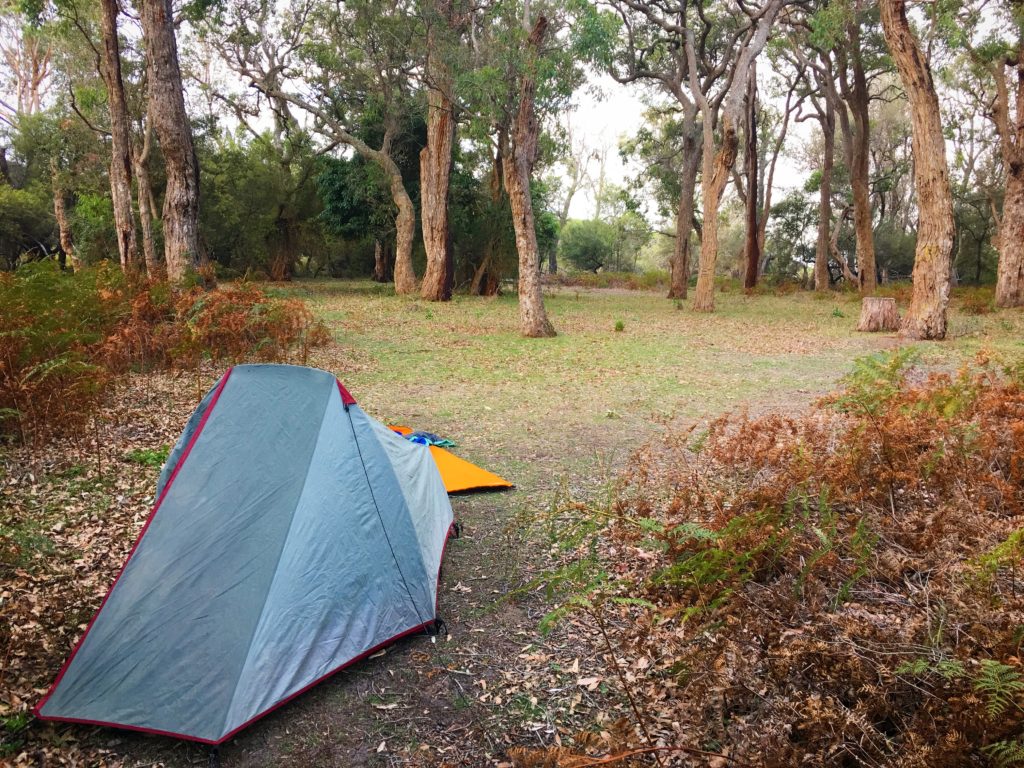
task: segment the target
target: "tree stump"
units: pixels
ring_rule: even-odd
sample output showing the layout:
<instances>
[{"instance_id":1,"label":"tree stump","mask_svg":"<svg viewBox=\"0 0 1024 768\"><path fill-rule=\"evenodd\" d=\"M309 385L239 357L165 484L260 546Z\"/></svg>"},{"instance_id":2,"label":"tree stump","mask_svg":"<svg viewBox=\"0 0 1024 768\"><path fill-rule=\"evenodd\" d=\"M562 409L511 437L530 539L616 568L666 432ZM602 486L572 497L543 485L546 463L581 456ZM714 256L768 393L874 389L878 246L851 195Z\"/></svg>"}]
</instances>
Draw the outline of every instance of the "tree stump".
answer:
<instances>
[{"instance_id":1,"label":"tree stump","mask_svg":"<svg viewBox=\"0 0 1024 768\"><path fill-rule=\"evenodd\" d=\"M862 308L857 330L863 332L898 331L900 327L900 318L894 298L872 297L865 297L862 301Z\"/></svg>"}]
</instances>

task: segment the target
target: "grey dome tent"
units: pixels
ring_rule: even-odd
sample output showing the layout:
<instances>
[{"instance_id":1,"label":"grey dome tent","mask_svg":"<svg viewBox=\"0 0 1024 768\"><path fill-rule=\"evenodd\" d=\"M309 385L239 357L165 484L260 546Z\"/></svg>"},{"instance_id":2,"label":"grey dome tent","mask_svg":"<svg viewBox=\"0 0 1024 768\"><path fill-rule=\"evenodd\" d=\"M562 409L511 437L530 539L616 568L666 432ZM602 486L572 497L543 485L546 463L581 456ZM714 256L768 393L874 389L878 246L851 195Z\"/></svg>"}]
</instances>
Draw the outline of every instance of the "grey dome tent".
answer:
<instances>
[{"instance_id":1,"label":"grey dome tent","mask_svg":"<svg viewBox=\"0 0 1024 768\"><path fill-rule=\"evenodd\" d=\"M334 672L405 635L429 628L435 621L439 567L454 516L442 480L427 448L407 441L365 414L333 374L314 369L279 365L243 365L229 369L196 409L162 471L153 511L115 583L36 713L40 718L121 727L217 744Z\"/></svg>"}]
</instances>

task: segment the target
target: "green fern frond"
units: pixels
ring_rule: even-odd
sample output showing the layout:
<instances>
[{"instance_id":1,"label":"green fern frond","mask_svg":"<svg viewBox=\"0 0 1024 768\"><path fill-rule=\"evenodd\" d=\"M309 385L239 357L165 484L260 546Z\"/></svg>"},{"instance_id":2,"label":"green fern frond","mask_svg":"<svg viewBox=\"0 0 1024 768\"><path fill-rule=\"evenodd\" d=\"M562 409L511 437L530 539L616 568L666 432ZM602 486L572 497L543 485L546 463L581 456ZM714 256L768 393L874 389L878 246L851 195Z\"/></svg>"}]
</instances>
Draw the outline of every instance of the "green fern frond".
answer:
<instances>
[{"instance_id":1,"label":"green fern frond","mask_svg":"<svg viewBox=\"0 0 1024 768\"><path fill-rule=\"evenodd\" d=\"M1010 706L1015 704L1015 698L1024 688L1024 681L1018 671L1013 667L991 659L985 659L980 662L981 668L974 681L974 687L975 691L986 697L986 712L990 718L995 718L1003 714Z\"/></svg>"},{"instance_id":2,"label":"green fern frond","mask_svg":"<svg viewBox=\"0 0 1024 768\"><path fill-rule=\"evenodd\" d=\"M1016 766L1024 765L1024 742L1017 740L1012 741L999 741L982 748L986 756L990 758L995 768L1009 768Z\"/></svg>"}]
</instances>

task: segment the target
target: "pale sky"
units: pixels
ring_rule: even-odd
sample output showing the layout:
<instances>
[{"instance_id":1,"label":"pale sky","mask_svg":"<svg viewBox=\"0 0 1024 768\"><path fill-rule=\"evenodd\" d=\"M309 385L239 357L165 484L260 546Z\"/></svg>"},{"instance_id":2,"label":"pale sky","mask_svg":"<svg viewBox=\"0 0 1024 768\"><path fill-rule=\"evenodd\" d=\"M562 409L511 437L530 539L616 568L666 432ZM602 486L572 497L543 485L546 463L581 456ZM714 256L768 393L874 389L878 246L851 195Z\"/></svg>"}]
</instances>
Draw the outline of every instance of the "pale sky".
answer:
<instances>
[{"instance_id":1,"label":"pale sky","mask_svg":"<svg viewBox=\"0 0 1024 768\"><path fill-rule=\"evenodd\" d=\"M595 74L591 79L591 85L580 90L575 99L576 108L567 116L575 136L585 138L588 146L598 150L607 145L606 180L611 184L624 185L628 177L636 173L636 169L626 167L619 156L618 147L621 136L631 136L642 125L645 108L639 97L641 87L634 85L621 85L605 74ZM775 173L773 199L776 203L789 191L802 185L808 172L800 168L795 160L782 154L778 160ZM590 189L584 189L573 198L570 210L570 218L590 218L594 211L594 200ZM797 124L791 121L786 143L793 148L803 141L814 123L808 122ZM596 177L597 163L591 163L591 171ZM761 98L767 98L762 88ZM657 213L651 210L651 217Z\"/></svg>"}]
</instances>

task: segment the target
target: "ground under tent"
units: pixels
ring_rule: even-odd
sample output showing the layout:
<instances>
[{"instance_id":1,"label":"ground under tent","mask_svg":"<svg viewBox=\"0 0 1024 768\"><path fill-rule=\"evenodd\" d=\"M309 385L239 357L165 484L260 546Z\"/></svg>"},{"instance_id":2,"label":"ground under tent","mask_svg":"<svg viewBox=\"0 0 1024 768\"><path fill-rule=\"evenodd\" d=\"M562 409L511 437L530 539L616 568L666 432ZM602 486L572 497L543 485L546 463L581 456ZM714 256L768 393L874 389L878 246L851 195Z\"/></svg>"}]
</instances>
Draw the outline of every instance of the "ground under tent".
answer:
<instances>
[{"instance_id":1,"label":"ground under tent","mask_svg":"<svg viewBox=\"0 0 1024 768\"><path fill-rule=\"evenodd\" d=\"M161 474L155 507L113 587L36 712L40 718L122 727L217 744L329 675L402 636L429 628L435 623L439 567L453 516L444 484L430 453L367 416L332 373L296 366L246 365L229 369L196 410Z\"/></svg>"}]
</instances>

